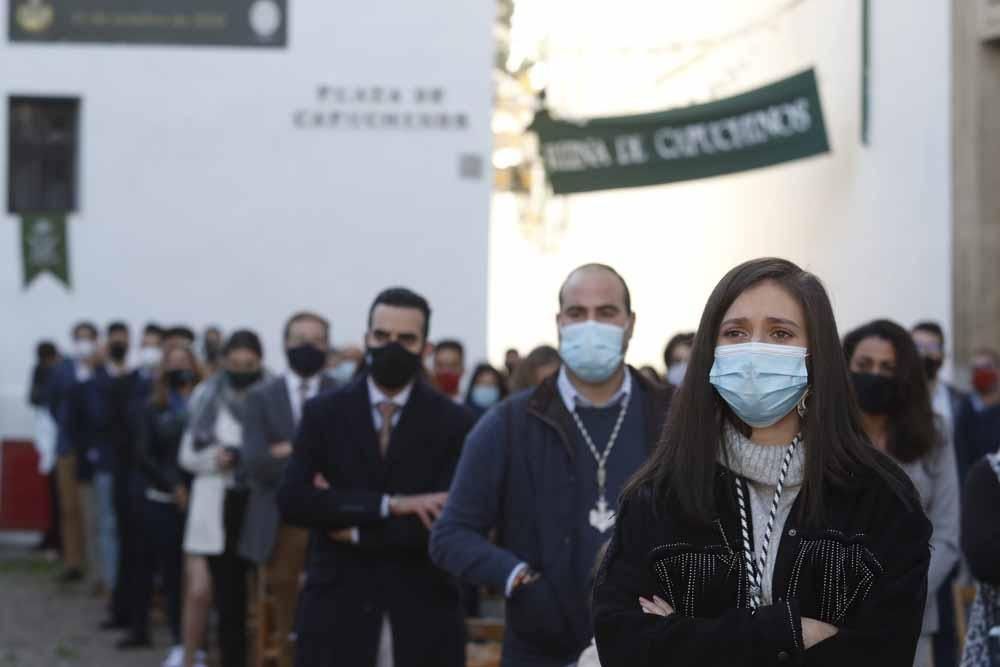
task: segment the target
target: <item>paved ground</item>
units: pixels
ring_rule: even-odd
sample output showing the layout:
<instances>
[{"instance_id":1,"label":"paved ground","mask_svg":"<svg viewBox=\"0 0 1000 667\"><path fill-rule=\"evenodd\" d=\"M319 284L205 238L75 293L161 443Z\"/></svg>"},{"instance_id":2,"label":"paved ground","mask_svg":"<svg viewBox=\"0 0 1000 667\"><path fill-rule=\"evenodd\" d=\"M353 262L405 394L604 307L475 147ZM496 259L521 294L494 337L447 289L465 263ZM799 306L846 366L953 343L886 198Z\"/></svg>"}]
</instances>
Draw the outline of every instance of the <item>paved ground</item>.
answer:
<instances>
[{"instance_id":1,"label":"paved ground","mask_svg":"<svg viewBox=\"0 0 1000 667\"><path fill-rule=\"evenodd\" d=\"M123 653L113 647L121 635L97 631L97 627L105 616L103 601L89 596L84 584L60 585L55 581L61 566L30 550L30 545L38 541L35 535L18 536L0 532L0 667L159 667L169 648L168 633L161 620L154 614L154 650ZM471 667L495 667L499 662L499 644L469 645L467 664Z\"/></svg>"},{"instance_id":2,"label":"paved ground","mask_svg":"<svg viewBox=\"0 0 1000 667\"><path fill-rule=\"evenodd\" d=\"M0 541L0 667L158 667L169 648L167 634L162 625L156 627L155 650L122 653L113 648L119 634L98 632L96 628L104 616L103 602L87 595L82 585L61 586L55 582L58 566L22 547Z\"/></svg>"}]
</instances>

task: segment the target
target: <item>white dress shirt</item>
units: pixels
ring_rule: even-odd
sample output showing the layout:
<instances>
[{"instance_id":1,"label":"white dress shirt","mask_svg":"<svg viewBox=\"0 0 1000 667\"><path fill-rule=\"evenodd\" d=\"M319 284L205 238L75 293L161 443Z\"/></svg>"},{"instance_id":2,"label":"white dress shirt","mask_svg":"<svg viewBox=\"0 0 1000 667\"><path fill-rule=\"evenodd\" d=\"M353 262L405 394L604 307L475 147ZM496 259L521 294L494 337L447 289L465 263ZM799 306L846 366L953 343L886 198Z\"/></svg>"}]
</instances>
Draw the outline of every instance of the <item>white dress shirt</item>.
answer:
<instances>
[{"instance_id":1,"label":"white dress shirt","mask_svg":"<svg viewBox=\"0 0 1000 667\"><path fill-rule=\"evenodd\" d=\"M128 366L124 364L120 365L110 362L105 364L105 369L110 377L115 378L126 375L129 371Z\"/></svg>"},{"instance_id":2,"label":"white dress shirt","mask_svg":"<svg viewBox=\"0 0 1000 667\"><path fill-rule=\"evenodd\" d=\"M412 392L413 386L412 382L392 398L388 397L378 387L370 376L367 380L372 418L375 432L378 433L382 427L383 417L377 406L383 402L392 402L398 407L392 417L393 428L398 425L402 412ZM390 514L390 497L386 495L382 498L381 513L382 518L388 518ZM358 529L352 529L353 541L358 542Z\"/></svg>"},{"instance_id":3,"label":"white dress shirt","mask_svg":"<svg viewBox=\"0 0 1000 667\"><path fill-rule=\"evenodd\" d=\"M93 373L89 366L82 361L77 361L75 364L75 373L76 381L80 383L86 382L92 377Z\"/></svg>"},{"instance_id":4,"label":"white dress shirt","mask_svg":"<svg viewBox=\"0 0 1000 667\"><path fill-rule=\"evenodd\" d=\"M402 412L412 392L413 386L412 382L396 395L390 398L383 393L369 375L367 380L372 418L376 434L381 430L383 423L383 417L377 406L383 402L392 402L398 407L392 417L392 424L394 429L398 425ZM388 614L384 614L379 637L376 660L376 667L392 667L394 663L392 652L393 640L392 629ZM390 515L389 504L389 495L383 496L381 512L384 519ZM352 529L352 539L356 544L359 540L359 533L358 529Z\"/></svg>"},{"instance_id":5,"label":"white dress shirt","mask_svg":"<svg viewBox=\"0 0 1000 667\"><path fill-rule=\"evenodd\" d=\"M310 378L302 378L290 370L285 373L285 381L292 409L294 422L298 424L301 420L303 404L301 389L304 382L306 386L305 400L315 397L319 393L320 383L320 374L315 375Z\"/></svg>"},{"instance_id":6,"label":"white dress shirt","mask_svg":"<svg viewBox=\"0 0 1000 667\"><path fill-rule=\"evenodd\" d=\"M367 381L371 408L373 418L373 422L376 433L380 431L382 427L382 415L377 406L383 402L393 402L398 408L392 418L394 427L398 424L403 409L408 401L413 389L413 384L412 382L401 390L398 394L391 398L385 395L378 387L370 376Z\"/></svg>"},{"instance_id":7,"label":"white dress shirt","mask_svg":"<svg viewBox=\"0 0 1000 667\"><path fill-rule=\"evenodd\" d=\"M632 386L632 380L630 372L626 366L622 383L619 388L604 405L595 405L592 401L581 394L570 379L564 366L559 369L557 380L557 387L566 408L569 412L573 412L577 406L588 407L603 407L616 404L622 397L630 394Z\"/></svg>"}]
</instances>

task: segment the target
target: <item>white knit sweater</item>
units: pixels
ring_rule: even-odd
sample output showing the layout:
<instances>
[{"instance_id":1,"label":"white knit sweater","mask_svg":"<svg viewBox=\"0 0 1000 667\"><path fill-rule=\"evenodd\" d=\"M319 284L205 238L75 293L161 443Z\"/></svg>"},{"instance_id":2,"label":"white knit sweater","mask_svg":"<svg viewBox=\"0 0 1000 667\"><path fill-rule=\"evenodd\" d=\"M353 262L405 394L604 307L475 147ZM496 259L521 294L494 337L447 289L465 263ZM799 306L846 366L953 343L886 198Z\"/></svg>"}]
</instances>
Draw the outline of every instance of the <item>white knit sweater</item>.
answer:
<instances>
[{"instance_id":1,"label":"white knit sweater","mask_svg":"<svg viewBox=\"0 0 1000 667\"><path fill-rule=\"evenodd\" d=\"M759 562L766 528L783 458L787 450L787 445L767 446L756 444L733 428L727 428L724 442L726 458L720 451L720 460L733 472L747 479L749 483L755 555L755 562ZM795 450L784 483L784 488L777 510L762 582L762 605L772 605L772 582L775 564L784 526L803 482L805 457L803 443Z\"/></svg>"}]
</instances>

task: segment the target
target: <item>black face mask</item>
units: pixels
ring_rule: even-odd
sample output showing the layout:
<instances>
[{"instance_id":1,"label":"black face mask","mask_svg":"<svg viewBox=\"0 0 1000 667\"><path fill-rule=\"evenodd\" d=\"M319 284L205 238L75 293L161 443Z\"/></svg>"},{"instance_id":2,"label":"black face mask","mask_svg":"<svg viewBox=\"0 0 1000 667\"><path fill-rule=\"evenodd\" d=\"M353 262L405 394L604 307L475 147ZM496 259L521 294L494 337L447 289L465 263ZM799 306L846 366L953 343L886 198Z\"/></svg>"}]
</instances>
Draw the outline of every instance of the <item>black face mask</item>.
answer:
<instances>
[{"instance_id":1,"label":"black face mask","mask_svg":"<svg viewBox=\"0 0 1000 667\"><path fill-rule=\"evenodd\" d=\"M384 346L376 348L369 347L367 351L369 364L372 376L376 383L388 389L392 390L401 388L413 380L421 366L421 356L410 352L397 342L393 342Z\"/></svg>"},{"instance_id":2,"label":"black face mask","mask_svg":"<svg viewBox=\"0 0 1000 667\"><path fill-rule=\"evenodd\" d=\"M923 357L923 362L925 374L928 380L932 382L936 380L942 365L942 360L929 357Z\"/></svg>"},{"instance_id":3,"label":"black face mask","mask_svg":"<svg viewBox=\"0 0 1000 667\"><path fill-rule=\"evenodd\" d=\"M192 371L184 369L177 369L166 372L165 376L170 389L177 390L190 386L194 384L195 376Z\"/></svg>"},{"instance_id":4,"label":"black face mask","mask_svg":"<svg viewBox=\"0 0 1000 667\"><path fill-rule=\"evenodd\" d=\"M863 412L872 415L885 415L891 412L895 406L897 395L897 387L894 379L868 373L851 373L852 380L859 403Z\"/></svg>"},{"instance_id":5,"label":"black face mask","mask_svg":"<svg viewBox=\"0 0 1000 667\"><path fill-rule=\"evenodd\" d=\"M220 356L221 344L215 341L205 341L203 345L203 349L205 360L210 363L214 363L218 358Z\"/></svg>"},{"instance_id":6,"label":"black face mask","mask_svg":"<svg viewBox=\"0 0 1000 667\"><path fill-rule=\"evenodd\" d=\"M238 391L245 389L261 378L261 371L245 372L236 372L227 370L226 373L231 386Z\"/></svg>"},{"instance_id":7,"label":"black face mask","mask_svg":"<svg viewBox=\"0 0 1000 667\"><path fill-rule=\"evenodd\" d=\"M323 369L326 363L326 353L322 350L310 344L303 344L290 348L286 349L286 354L290 368L301 377L311 377Z\"/></svg>"},{"instance_id":8,"label":"black face mask","mask_svg":"<svg viewBox=\"0 0 1000 667\"><path fill-rule=\"evenodd\" d=\"M108 349L109 355L113 361L120 363L124 361L127 355L128 349L128 343L117 341L109 344Z\"/></svg>"}]
</instances>

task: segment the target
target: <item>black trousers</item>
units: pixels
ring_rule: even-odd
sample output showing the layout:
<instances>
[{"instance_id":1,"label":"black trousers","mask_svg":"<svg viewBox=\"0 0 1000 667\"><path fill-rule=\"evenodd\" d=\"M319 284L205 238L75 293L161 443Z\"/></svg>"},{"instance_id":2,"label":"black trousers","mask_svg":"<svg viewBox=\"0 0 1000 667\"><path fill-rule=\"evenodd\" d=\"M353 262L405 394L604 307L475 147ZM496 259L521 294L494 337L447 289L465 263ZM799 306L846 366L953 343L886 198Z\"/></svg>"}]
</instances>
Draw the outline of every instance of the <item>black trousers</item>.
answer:
<instances>
[{"instance_id":1,"label":"black trousers","mask_svg":"<svg viewBox=\"0 0 1000 667\"><path fill-rule=\"evenodd\" d=\"M160 576L166 604L167 618L174 644L181 644L182 554L184 516L174 504L143 499L133 530L137 546L134 555L132 583L129 587L131 628L134 637L146 639L149 635L149 619L156 575Z\"/></svg>"},{"instance_id":2,"label":"black trousers","mask_svg":"<svg viewBox=\"0 0 1000 667\"><path fill-rule=\"evenodd\" d=\"M143 512L143 489L136 474L129 468L123 466L113 471L113 500L119 543L119 556L117 576L117 583L110 600L110 618L120 625L128 625L132 624L133 595L129 590L130 582L136 581L135 562L143 546L139 541L141 533L137 531Z\"/></svg>"},{"instance_id":3,"label":"black trousers","mask_svg":"<svg viewBox=\"0 0 1000 667\"><path fill-rule=\"evenodd\" d=\"M928 592L937 596L939 615L939 630L933 637L935 667L956 667L959 662L957 635L957 623L953 591L953 587L958 575L960 567L956 566L937 592Z\"/></svg>"},{"instance_id":4,"label":"black trousers","mask_svg":"<svg viewBox=\"0 0 1000 667\"><path fill-rule=\"evenodd\" d=\"M221 555L207 557L212 577L215 604L219 621L218 633L222 667L247 667L247 632L246 623L248 607L247 581L250 564L237 553L246 509L248 496L246 491L228 490L225 497L224 514L225 538L225 551Z\"/></svg>"},{"instance_id":5,"label":"black trousers","mask_svg":"<svg viewBox=\"0 0 1000 667\"><path fill-rule=\"evenodd\" d=\"M49 549L58 551L61 556L62 550L62 544L59 495L55 468L46 477L46 482L48 487L50 500L50 516L47 529L39 546L42 549Z\"/></svg>"}]
</instances>

